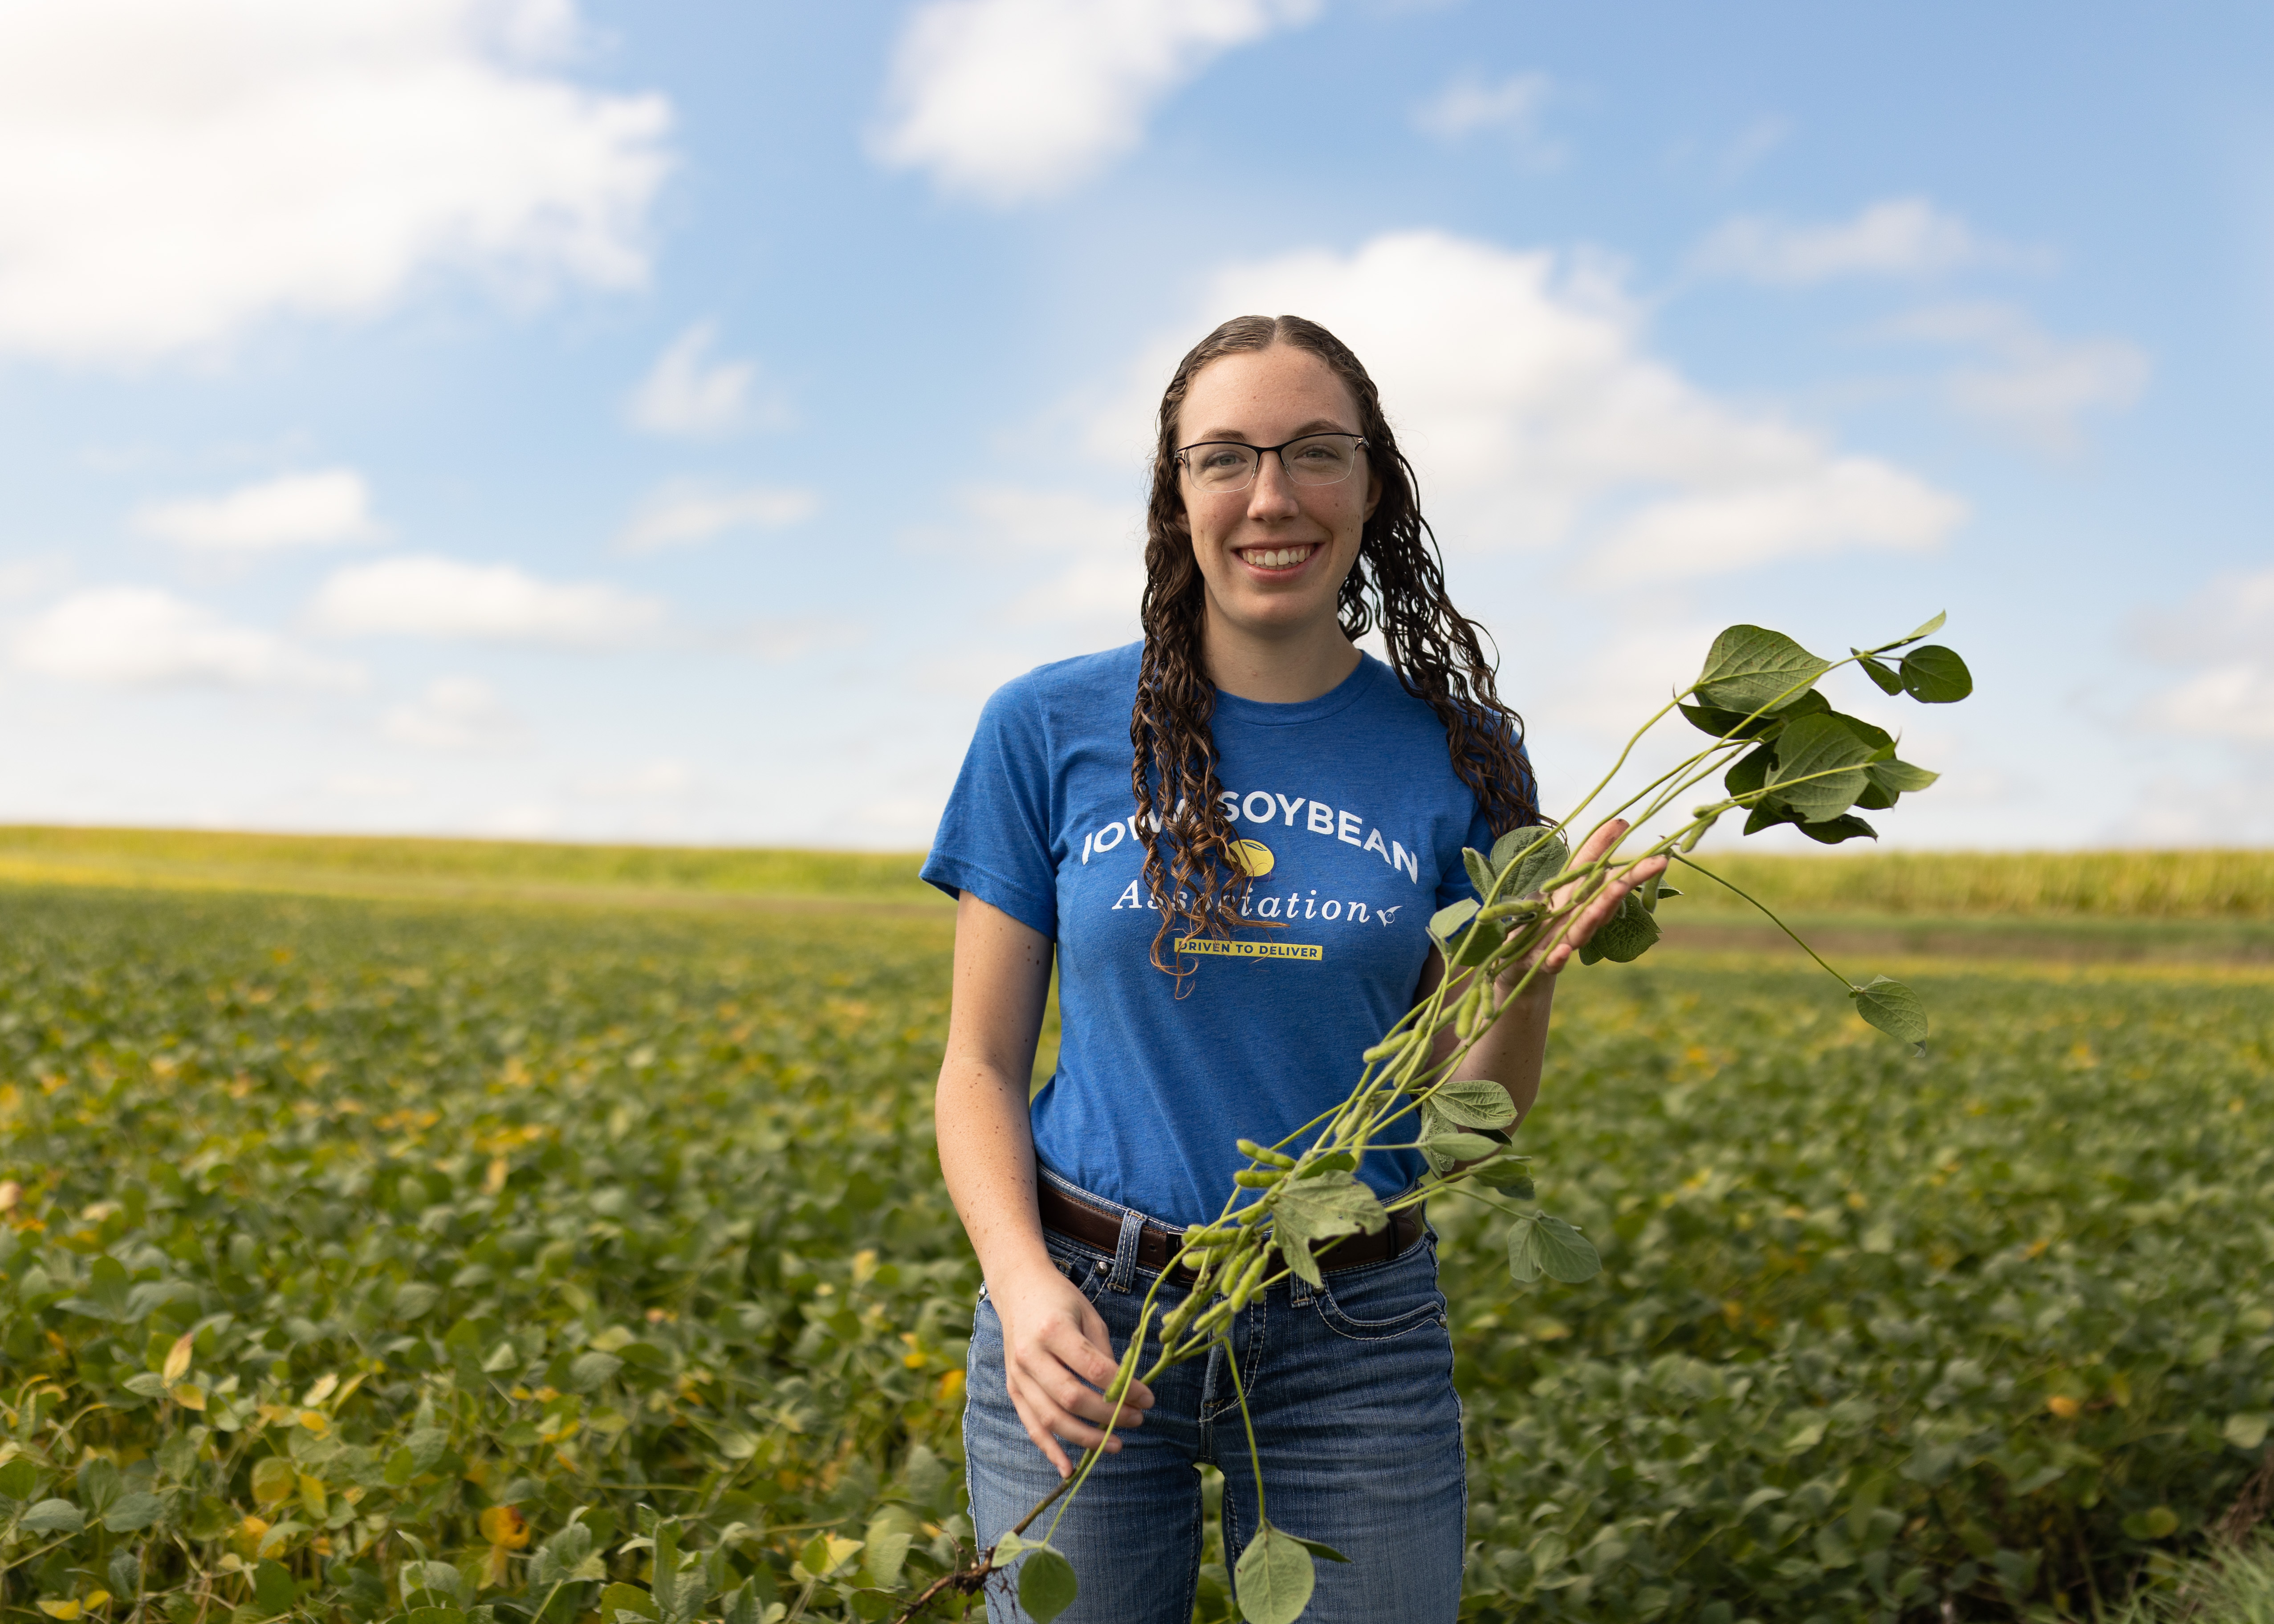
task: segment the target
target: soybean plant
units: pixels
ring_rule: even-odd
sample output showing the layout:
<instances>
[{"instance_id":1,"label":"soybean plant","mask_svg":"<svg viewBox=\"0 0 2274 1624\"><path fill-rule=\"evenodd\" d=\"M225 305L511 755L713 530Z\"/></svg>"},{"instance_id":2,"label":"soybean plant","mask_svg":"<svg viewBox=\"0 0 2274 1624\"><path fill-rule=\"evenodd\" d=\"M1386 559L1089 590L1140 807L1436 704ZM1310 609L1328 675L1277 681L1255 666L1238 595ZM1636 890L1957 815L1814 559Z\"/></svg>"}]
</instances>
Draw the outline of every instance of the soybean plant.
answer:
<instances>
[{"instance_id":1,"label":"soybean plant","mask_svg":"<svg viewBox=\"0 0 2274 1624\"><path fill-rule=\"evenodd\" d=\"M1837 973L1770 910L1699 863L1694 848L1722 819L1743 813L1744 835L1786 823L1826 845L1876 834L1856 810L1883 810L1935 783L1938 775L1899 759L1892 735L1829 704L1816 685L1836 667L1854 664L1884 692L1935 704L1963 700L1973 687L1964 662L1951 650L1923 642L1944 623L1940 614L1905 637L1827 661L1776 631L1739 624L1717 636L1698 677L1636 731L1602 779L1557 823L1517 829L1463 858L1478 895L1437 912L1427 925L1449 972L1365 1055L1359 1079L1344 1101L1274 1145L1237 1141L1247 1161L1216 1222L1187 1229L1176 1257L1150 1290L1107 1397L1228 1343L1232 1320L1257 1294L1290 1277L1321 1283L1314 1247L1340 1237L1382 1230L1394 1212L1444 1193L1477 1199L1509 1215L1508 1264L1515 1281L1585 1282L1600 1269L1596 1248L1575 1226L1536 1208L1527 1159L1511 1149L1515 1107L1500 1083L1462 1075L1472 1048L1540 975L1544 953L1565 941L1582 910L1638 862L1662 855L1758 906L1836 980L1863 1020L1924 1052L1929 1023L1918 996L1885 975L1857 983ZM1046 1624L1074 1601L1078 1575L1049 1537L1102 1456L1094 1447L1064 1482L975 1560L934 1583L903 1609L905 1620L952 1591L969 1598L1020 1560L1016 1592L1027 1613ZM1251 1624L1293 1624L1315 1584L1314 1559L1348 1559L1270 1522L1259 1459L1255 1530L1232 1575L1240 1612ZM1654 877L1630 890L1577 953L1583 963L1632 962L1659 940L1658 905L1682 893ZM1675 712L1711 741L1615 802L1609 793L1645 735ZM1430 1171L1414 1189L1385 1202L1355 1176L1368 1150L1419 1149ZM1566 838L1593 809L1594 822L1627 818L1630 833L1591 860L1575 860ZM1638 836L1719 773L1721 791L1664 834ZM1162 1286L1179 1265L1193 1276L1181 1301L1162 1312ZM1028 1532L1056 1505L1040 1538Z\"/></svg>"}]
</instances>

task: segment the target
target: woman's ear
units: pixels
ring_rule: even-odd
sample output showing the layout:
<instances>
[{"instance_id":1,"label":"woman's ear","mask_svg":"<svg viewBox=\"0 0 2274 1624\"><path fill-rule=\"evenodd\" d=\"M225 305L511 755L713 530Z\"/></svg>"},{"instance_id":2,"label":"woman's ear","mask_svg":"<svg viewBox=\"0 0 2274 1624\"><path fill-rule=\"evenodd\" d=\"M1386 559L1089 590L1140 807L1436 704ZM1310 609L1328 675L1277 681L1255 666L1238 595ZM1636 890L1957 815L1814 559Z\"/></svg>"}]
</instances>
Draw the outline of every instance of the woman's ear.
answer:
<instances>
[{"instance_id":1,"label":"woman's ear","mask_svg":"<svg viewBox=\"0 0 2274 1624\"><path fill-rule=\"evenodd\" d=\"M1369 469L1369 492L1363 515L1363 520L1370 520L1380 502L1383 491L1383 482L1379 475Z\"/></svg>"}]
</instances>

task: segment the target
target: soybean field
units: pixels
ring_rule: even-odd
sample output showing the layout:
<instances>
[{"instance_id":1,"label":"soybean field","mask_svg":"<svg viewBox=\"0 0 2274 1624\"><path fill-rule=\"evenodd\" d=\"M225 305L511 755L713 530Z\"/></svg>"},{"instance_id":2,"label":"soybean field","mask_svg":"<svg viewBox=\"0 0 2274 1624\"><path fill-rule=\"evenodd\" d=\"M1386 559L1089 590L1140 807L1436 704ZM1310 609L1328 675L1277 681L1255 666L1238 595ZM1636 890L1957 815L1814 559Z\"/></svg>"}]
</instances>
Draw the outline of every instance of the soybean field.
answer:
<instances>
[{"instance_id":1,"label":"soybean field","mask_svg":"<svg viewBox=\"0 0 2274 1624\"><path fill-rule=\"evenodd\" d=\"M807 898L724 904L728 886L588 856L567 881L533 858L503 891L469 857L440 877L403 862L337 896L308 876L122 874L116 847L68 877L11 869L0 910L0 1613L27 1624L246 1624L288 1616L348 1624L680 1624L877 1617L967 1545L957 1431L976 1270L939 1184L929 1117L946 1012L951 915L882 868L837 889L825 864L744 867ZM2265 1500L2274 1391L2274 970L2263 953L2263 863L2246 901L2096 936L2092 951L1917 953L1886 932L1851 944L1929 998L1937 1029L1923 1061L1868 1030L1795 954L1675 931L1647 963L1567 974L1543 1102L1524 1132L1546 1201L1597 1243L1604 1272L1582 1286L1510 1283L1496 1214L1441 1202L1439 1227L1472 1460L1466 1619L1531 1620L2094 1619L2159 1584L2236 1509ZM2213 953L2172 949L2210 914L2242 935ZM1221 1567L1209 1567L1197 1617L1236 1618ZM704 891L703 906L663 906L637 886Z\"/></svg>"}]
</instances>

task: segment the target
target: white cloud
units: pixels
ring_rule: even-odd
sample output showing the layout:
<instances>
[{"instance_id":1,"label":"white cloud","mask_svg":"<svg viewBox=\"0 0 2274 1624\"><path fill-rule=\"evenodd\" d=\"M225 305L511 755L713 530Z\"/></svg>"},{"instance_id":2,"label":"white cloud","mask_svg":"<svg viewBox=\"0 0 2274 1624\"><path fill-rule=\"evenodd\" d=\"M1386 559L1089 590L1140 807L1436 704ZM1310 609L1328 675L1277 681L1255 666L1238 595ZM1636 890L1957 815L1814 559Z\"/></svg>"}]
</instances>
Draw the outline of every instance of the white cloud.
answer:
<instances>
[{"instance_id":1,"label":"white cloud","mask_svg":"<svg viewBox=\"0 0 2274 1624\"><path fill-rule=\"evenodd\" d=\"M1141 508L1128 501L1109 502L1081 492L993 484L965 487L955 494L968 523L950 532L913 536L914 545L966 557L1014 563L1026 584L1008 604L1005 620L1019 626L1074 622L1097 635L1121 638L1136 635L1135 611L1144 585L1144 523Z\"/></svg>"},{"instance_id":2,"label":"white cloud","mask_svg":"<svg viewBox=\"0 0 2274 1624\"><path fill-rule=\"evenodd\" d=\"M1142 465L1161 386L1195 334L1239 312L1295 312L1321 321L1353 347L1378 383L1404 449L1420 471L1424 505L1448 550L1552 549L1585 538L1590 574L1598 580L1710 575L1788 557L1860 547L1923 549L1938 545L1965 515L1965 504L1890 463L1836 449L1819 435L1774 416L1720 402L1648 353L1641 319L1611 272L1433 231L1380 236L1349 255L1314 250L1226 269L1215 277L1190 328L1163 340L1134 371L1131 392L1094 432L1092 447L1125 466Z\"/></svg>"},{"instance_id":3,"label":"white cloud","mask_svg":"<svg viewBox=\"0 0 2274 1624\"><path fill-rule=\"evenodd\" d=\"M2143 617L2140 641L2151 656L2196 669L2179 683L2150 697L2135 718L2147 729L2255 745L2274 742L2274 567L2251 574L2227 576L2214 582L2179 611Z\"/></svg>"},{"instance_id":4,"label":"white cloud","mask_svg":"<svg viewBox=\"0 0 2274 1624\"><path fill-rule=\"evenodd\" d=\"M2205 670L2154 697L2145 709L2142 718L2154 727L2186 734L2252 743L2274 743L2274 667L2240 659Z\"/></svg>"},{"instance_id":5,"label":"white cloud","mask_svg":"<svg viewBox=\"0 0 2274 1624\"><path fill-rule=\"evenodd\" d=\"M739 489L707 490L697 487L670 487L653 495L636 511L617 540L619 551L639 555L670 547L697 545L734 529L772 530L794 525L810 516L820 507L817 493L802 489L754 486Z\"/></svg>"},{"instance_id":6,"label":"white cloud","mask_svg":"<svg viewBox=\"0 0 2274 1624\"><path fill-rule=\"evenodd\" d=\"M584 778L574 786L575 793L582 799L591 801L678 801L687 799L697 787L696 774L684 762L667 758L652 761L632 770Z\"/></svg>"},{"instance_id":7,"label":"white cloud","mask_svg":"<svg viewBox=\"0 0 2274 1624\"><path fill-rule=\"evenodd\" d=\"M37 673L116 686L276 686L311 688L352 688L362 681L358 669L313 658L268 632L228 624L211 611L155 589L121 587L87 590L64 598L33 620L17 638L13 651L17 665Z\"/></svg>"},{"instance_id":8,"label":"white cloud","mask_svg":"<svg viewBox=\"0 0 2274 1624\"><path fill-rule=\"evenodd\" d=\"M431 681L418 700L388 708L381 718L380 732L389 741L425 749L463 751L495 746L520 732L520 722L487 684L471 677L446 676Z\"/></svg>"},{"instance_id":9,"label":"white cloud","mask_svg":"<svg viewBox=\"0 0 2274 1624\"><path fill-rule=\"evenodd\" d=\"M885 121L871 140L874 155L891 167L927 169L944 190L1002 207L1059 193L1140 144L1152 106L1224 51L1312 20L1320 0L930 0L913 13L896 47Z\"/></svg>"},{"instance_id":10,"label":"white cloud","mask_svg":"<svg viewBox=\"0 0 2274 1624\"><path fill-rule=\"evenodd\" d=\"M745 623L719 640L722 647L772 665L787 665L816 651L843 651L866 643L875 632L872 626L858 621L820 616L764 619Z\"/></svg>"},{"instance_id":11,"label":"white cloud","mask_svg":"<svg viewBox=\"0 0 2274 1624\"><path fill-rule=\"evenodd\" d=\"M698 323L683 333L664 351L626 402L626 416L635 427L655 435L692 439L717 437L747 427L783 427L790 418L787 403L779 399L752 400L750 391L758 373L755 362L711 358L718 334L712 323Z\"/></svg>"},{"instance_id":12,"label":"white cloud","mask_svg":"<svg viewBox=\"0 0 2274 1624\"><path fill-rule=\"evenodd\" d=\"M243 555L306 546L324 546L377 539L383 532L372 515L369 489L361 475L350 468L284 476L242 486L218 497L183 499L147 505L137 510L132 522L138 530L193 552Z\"/></svg>"},{"instance_id":13,"label":"white cloud","mask_svg":"<svg viewBox=\"0 0 2274 1624\"><path fill-rule=\"evenodd\" d=\"M343 771L327 776L320 783L321 793L328 798L358 802L396 801L409 799L418 793L419 786L417 781L395 776Z\"/></svg>"},{"instance_id":14,"label":"white cloud","mask_svg":"<svg viewBox=\"0 0 2274 1624\"><path fill-rule=\"evenodd\" d=\"M1456 141L1480 131L1498 131L1511 141L1520 157L1536 167L1551 167L1563 159L1562 146L1541 138L1539 121L1555 91L1552 82L1544 73L1525 72L1489 83L1472 74L1458 75L1428 102L1415 109L1412 120L1419 130L1444 140Z\"/></svg>"},{"instance_id":15,"label":"white cloud","mask_svg":"<svg viewBox=\"0 0 2274 1624\"><path fill-rule=\"evenodd\" d=\"M1942 274L1986 261L2010 261L2017 257L2013 250L1983 241L1959 216L1944 212L1922 197L1884 200L1866 207L1850 221L1829 225L1797 225L1760 216L1740 217L1727 222L1703 242L1693 257L1699 270L1773 284L1803 285L1844 276L1918 277Z\"/></svg>"},{"instance_id":16,"label":"white cloud","mask_svg":"<svg viewBox=\"0 0 2274 1624\"><path fill-rule=\"evenodd\" d=\"M1893 336L1975 350L1981 360L1953 370L1944 381L1953 408L2050 455L2075 451L2082 437L2078 419L2090 410L2120 410L2136 401L2153 373L2151 358L2135 344L2116 338L2058 339L2044 332L2026 312L2000 304L1942 305L1913 312L1886 328Z\"/></svg>"},{"instance_id":17,"label":"white cloud","mask_svg":"<svg viewBox=\"0 0 2274 1624\"><path fill-rule=\"evenodd\" d=\"M549 583L509 565L481 566L434 556L403 556L338 570L320 588L311 607L311 618L323 630L346 635L388 634L439 639L591 648L618 646L641 640L659 629L666 617L662 604L602 583Z\"/></svg>"},{"instance_id":18,"label":"white cloud","mask_svg":"<svg viewBox=\"0 0 2274 1624\"><path fill-rule=\"evenodd\" d=\"M213 342L274 312L357 316L386 307L429 267L471 266L539 280L565 275L606 287L636 283L645 273L641 217L667 165L668 104L660 97L597 94L561 77L555 59L576 33L572 0L16 0L0 8L0 349L65 358L138 359Z\"/></svg>"}]
</instances>

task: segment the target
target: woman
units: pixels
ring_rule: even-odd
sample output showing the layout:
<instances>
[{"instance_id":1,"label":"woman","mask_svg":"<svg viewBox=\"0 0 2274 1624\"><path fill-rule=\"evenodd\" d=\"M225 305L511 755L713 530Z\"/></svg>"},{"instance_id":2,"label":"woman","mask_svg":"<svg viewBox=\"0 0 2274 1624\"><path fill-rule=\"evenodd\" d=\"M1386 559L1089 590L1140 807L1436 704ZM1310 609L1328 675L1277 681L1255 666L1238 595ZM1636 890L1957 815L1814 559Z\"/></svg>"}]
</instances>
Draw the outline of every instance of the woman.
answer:
<instances>
[{"instance_id":1,"label":"woman","mask_svg":"<svg viewBox=\"0 0 2274 1624\"><path fill-rule=\"evenodd\" d=\"M1517 718L1500 703L1473 626L1454 610L1375 387L1355 357L1323 327L1295 317L1227 321L1184 358L1163 395L1149 510L1142 644L1043 667L1000 689L986 708L923 875L959 898L953 1015L936 1107L941 1166L985 1274L968 1371L967 1468L979 1543L991 1545L1105 1435L1104 1386L1183 1225L1216 1218L1246 1162L1234 1140L1278 1141L1347 1094L1369 1046L1445 972L1424 927L1434 910L1472 892L1459 853L1539 818ZM1433 1237L1415 1214L1320 1253L1323 1289L1291 1280L1258 1297L1234 1321L1230 1352L1253 1415L1271 1522L1353 1559L1322 1564L1308 1620L1453 1620L1465 1534L1464 1458ZM1050 1538L1074 1564L1081 1590L1068 1620L1181 1624L1191 1616L1201 1540L1201 1463L1222 1469L1226 1560L1234 1564L1254 1529L1258 1489L1224 1350L1132 1390L1100 1464ZM1505 1084L1521 1116L1535 1099L1556 972L1624 887L1593 906L1465 1068ZM1063 1034L1057 1073L1028 1106L1029 1078L1056 951ZM1384 1196L1409 1187L1423 1169L1412 1151L1370 1154L1359 1176ZM1352 641L1378 626L1391 664L1364 656ZM1000 1586L989 1603L998 1621L1022 1616Z\"/></svg>"}]
</instances>

